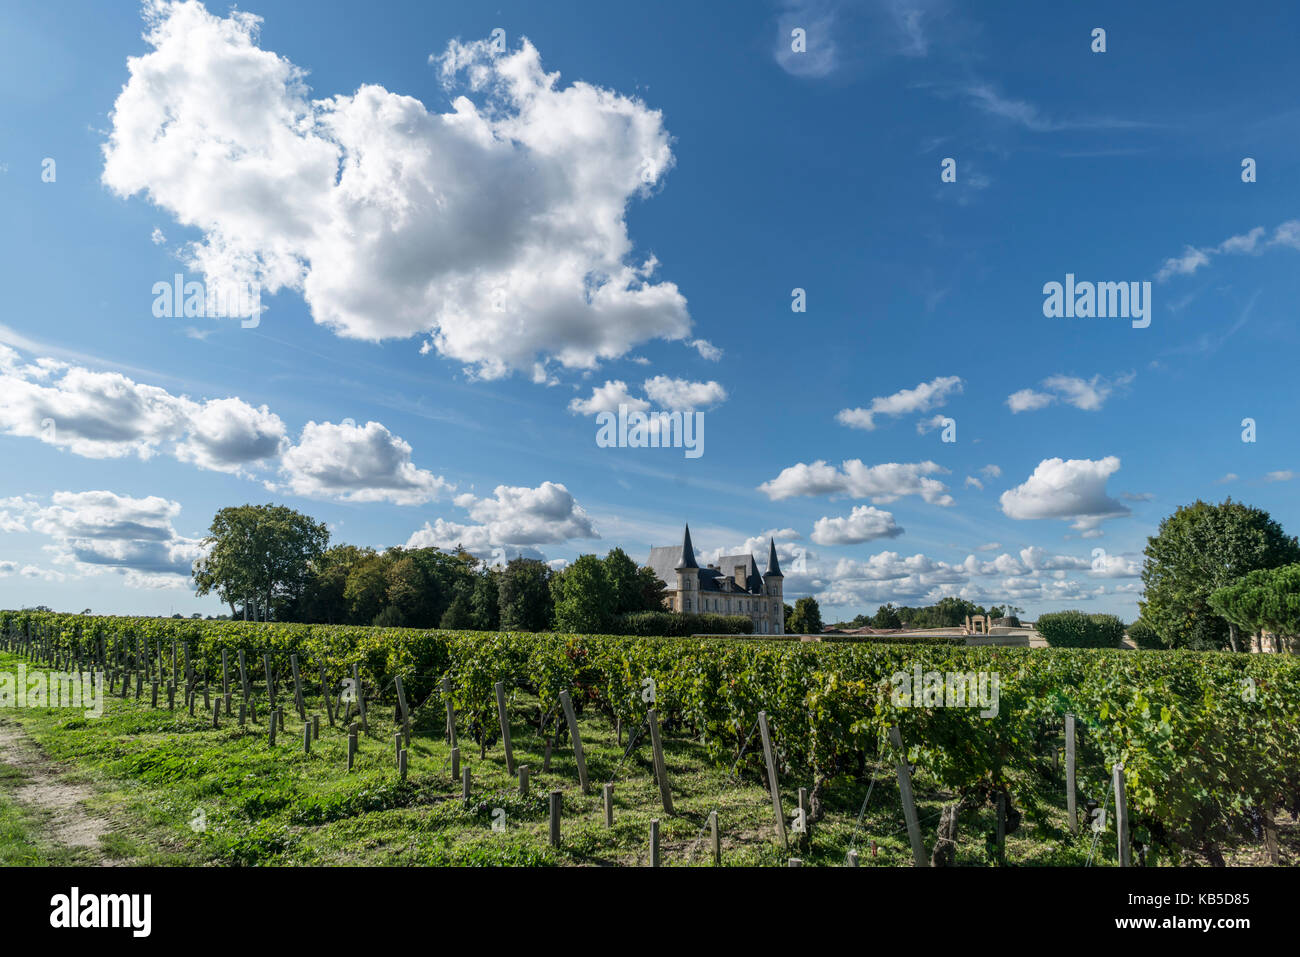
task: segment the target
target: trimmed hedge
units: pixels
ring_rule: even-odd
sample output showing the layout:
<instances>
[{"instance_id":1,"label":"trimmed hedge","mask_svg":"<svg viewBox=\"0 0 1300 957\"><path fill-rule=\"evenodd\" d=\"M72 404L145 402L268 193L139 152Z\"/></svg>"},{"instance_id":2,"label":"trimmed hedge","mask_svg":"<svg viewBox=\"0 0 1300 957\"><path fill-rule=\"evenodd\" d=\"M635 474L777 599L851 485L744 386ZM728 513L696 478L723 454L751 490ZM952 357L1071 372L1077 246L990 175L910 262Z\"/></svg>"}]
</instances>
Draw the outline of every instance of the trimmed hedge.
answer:
<instances>
[{"instance_id":1,"label":"trimmed hedge","mask_svg":"<svg viewBox=\"0 0 1300 957\"><path fill-rule=\"evenodd\" d=\"M746 616L729 616L712 614L676 613L664 611L644 611L627 613L617 617L615 623L615 634L646 637L688 637L695 634L723 634L746 635L753 633L753 621Z\"/></svg>"},{"instance_id":2,"label":"trimmed hedge","mask_svg":"<svg viewBox=\"0 0 1300 957\"><path fill-rule=\"evenodd\" d=\"M1039 616L1036 627L1051 648L1119 648L1125 629L1121 620L1117 616L1106 614L1088 614L1073 609Z\"/></svg>"},{"instance_id":3,"label":"trimmed hedge","mask_svg":"<svg viewBox=\"0 0 1300 957\"><path fill-rule=\"evenodd\" d=\"M964 636L930 635L912 635L900 634L898 635L822 635L821 641L831 643L882 645L892 644L918 646L965 646Z\"/></svg>"}]
</instances>

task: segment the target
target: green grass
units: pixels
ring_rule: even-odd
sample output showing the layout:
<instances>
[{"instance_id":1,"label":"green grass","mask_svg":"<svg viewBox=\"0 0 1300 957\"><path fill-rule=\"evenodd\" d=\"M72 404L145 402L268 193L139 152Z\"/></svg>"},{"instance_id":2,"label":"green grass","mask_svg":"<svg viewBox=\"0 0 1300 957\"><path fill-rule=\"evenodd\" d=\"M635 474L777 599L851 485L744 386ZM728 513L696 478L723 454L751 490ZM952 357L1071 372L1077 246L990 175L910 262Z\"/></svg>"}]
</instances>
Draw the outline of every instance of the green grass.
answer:
<instances>
[{"instance_id":1,"label":"green grass","mask_svg":"<svg viewBox=\"0 0 1300 957\"><path fill-rule=\"evenodd\" d=\"M148 685L143 699L108 697L102 719L64 710L4 710L0 719L18 723L44 752L94 791L87 810L111 821L113 831L100 842L102 858L151 865L645 865L651 818L660 818L663 865L710 864L705 827L709 811L718 811L724 866L783 865L786 857L776 839L771 802L761 777L751 768L738 780L706 761L701 745L669 735L664 746L676 813L665 815L654 778L648 734L627 757L605 717L587 713L578 718L591 782L590 794L582 793L572 750L557 748L549 772L543 771L543 739L536 729L537 701L520 692L510 702L515 763L531 768L531 794L522 798L498 744L481 759L476 745L462 737L462 763L472 770L472 800L464 805L459 780L452 780L440 704L416 710L407 783L399 781L394 754L392 710L373 707L354 771L346 770L346 733L326 722L319 699L309 699L308 715L321 711L322 737L303 755L301 721L285 699L285 728L272 748L266 738L264 697L258 723L239 729L236 718L223 717L215 730L200 698L195 718L182 709L150 709ZM825 792L825 817L814 825L808 847L789 851L811 865L843 865L849 847L857 846L862 866L910 866L911 854L893 768L881 767L860 827L855 824L871 779L839 779ZM1024 770L1013 792L1025 820L1007 842L1007 860L1017 864L1079 865L1087 858L1087 840L1070 838L1064 827L1063 784L1045 757L1040 766ZM19 775L0 766L0 864L67 864L84 860L85 852L55 848L46 840L44 822L14 801ZM989 864L996 813L991 806L964 814L959 826L958 864ZM943 799L919 770L915 780L924 841L931 848ZM549 846L548 791L563 790L562 845ZM614 777L614 827L605 827L600 785ZM799 781L782 781L787 821L796 806ZM1113 840L1099 849L1097 864L1114 861ZM14 671L18 658L0 652L0 670ZM493 830L495 808L504 811L504 830Z\"/></svg>"}]
</instances>

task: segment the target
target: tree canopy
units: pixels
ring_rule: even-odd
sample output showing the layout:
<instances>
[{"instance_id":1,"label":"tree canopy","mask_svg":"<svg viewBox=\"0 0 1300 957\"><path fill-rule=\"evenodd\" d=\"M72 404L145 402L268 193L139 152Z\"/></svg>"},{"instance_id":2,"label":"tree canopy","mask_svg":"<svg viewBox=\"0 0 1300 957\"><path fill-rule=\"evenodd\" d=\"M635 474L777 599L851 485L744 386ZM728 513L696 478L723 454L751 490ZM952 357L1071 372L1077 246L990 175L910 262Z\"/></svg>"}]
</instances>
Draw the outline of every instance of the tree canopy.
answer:
<instances>
[{"instance_id":1,"label":"tree canopy","mask_svg":"<svg viewBox=\"0 0 1300 957\"><path fill-rule=\"evenodd\" d=\"M1252 633L1269 631L1293 645L1300 636L1300 564L1291 564L1279 567L1252 571L1235 582L1216 590L1210 595L1209 604L1215 613Z\"/></svg>"},{"instance_id":2,"label":"tree canopy","mask_svg":"<svg viewBox=\"0 0 1300 957\"><path fill-rule=\"evenodd\" d=\"M805 597L797 600L792 612L785 624L785 632L795 634L820 634L823 628L819 605L814 597Z\"/></svg>"},{"instance_id":3,"label":"tree canopy","mask_svg":"<svg viewBox=\"0 0 1300 957\"><path fill-rule=\"evenodd\" d=\"M1161 522L1157 535L1148 538L1142 578L1146 590L1140 603L1141 616L1157 633L1165 647L1228 647L1240 651L1239 623L1214 610L1209 596L1254 571L1300 561L1300 546L1294 536L1287 536L1266 511L1228 500L1216 505L1199 501L1182 507Z\"/></svg>"},{"instance_id":4,"label":"tree canopy","mask_svg":"<svg viewBox=\"0 0 1300 957\"><path fill-rule=\"evenodd\" d=\"M330 541L327 526L287 507L272 505L246 505L221 509L214 518L203 544L207 550L204 556L195 562L193 573L197 594L204 595L214 592L229 605L234 617L236 603L242 603L246 613L254 605L267 620L277 608L296 602L302 597L312 562L321 556Z\"/></svg>"}]
</instances>

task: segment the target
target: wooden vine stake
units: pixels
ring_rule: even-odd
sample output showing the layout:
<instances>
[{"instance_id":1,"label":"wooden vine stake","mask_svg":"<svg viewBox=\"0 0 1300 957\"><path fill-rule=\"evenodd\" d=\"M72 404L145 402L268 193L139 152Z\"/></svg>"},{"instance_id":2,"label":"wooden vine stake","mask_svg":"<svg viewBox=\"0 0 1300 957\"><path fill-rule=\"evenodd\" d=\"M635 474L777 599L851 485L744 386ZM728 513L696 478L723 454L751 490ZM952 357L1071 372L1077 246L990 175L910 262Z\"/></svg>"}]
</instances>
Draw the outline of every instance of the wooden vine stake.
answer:
<instances>
[{"instance_id":1,"label":"wooden vine stake","mask_svg":"<svg viewBox=\"0 0 1300 957\"><path fill-rule=\"evenodd\" d=\"M300 676L298 657L296 653L290 656L291 669L294 682L295 705L301 720L305 721L306 719Z\"/></svg>"},{"instance_id":2,"label":"wooden vine stake","mask_svg":"<svg viewBox=\"0 0 1300 957\"><path fill-rule=\"evenodd\" d=\"M580 736L575 712L569 692L564 690L559 696L573 744L575 757L581 786L584 793L589 793L589 784L582 743Z\"/></svg>"},{"instance_id":3,"label":"wooden vine stake","mask_svg":"<svg viewBox=\"0 0 1300 957\"><path fill-rule=\"evenodd\" d=\"M1076 738L1075 715L1068 712L1065 716L1066 781L1066 788L1067 810L1071 835L1078 833L1078 820L1076 774Z\"/></svg>"},{"instance_id":4,"label":"wooden vine stake","mask_svg":"<svg viewBox=\"0 0 1300 957\"><path fill-rule=\"evenodd\" d=\"M457 746L455 723L455 710L452 698L452 686L449 678L444 676L441 682L441 688L446 704L446 740L449 746L456 748Z\"/></svg>"},{"instance_id":5,"label":"wooden vine stake","mask_svg":"<svg viewBox=\"0 0 1300 957\"><path fill-rule=\"evenodd\" d=\"M647 715L651 736L654 767L657 780L665 813L670 815L674 813L671 792L668 780L656 709L650 709Z\"/></svg>"},{"instance_id":6,"label":"wooden vine stake","mask_svg":"<svg viewBox=\"0 0 1300 957\"><path fill-rule=\"evenodd\" d=\"M247 670L245 652L241 648L238 653L239 670L243 696L245 704L250 703L251 697L251 690Z\"/></svg>"},{"instance_id":7,"label":"wooden vine stake","mask_svg":"<svg viewBox=\"0 0 1300 957\"><path fill-rule=\"evenodd\" d=\"M1128 813L1125 786L1124 764L1116 763L1113 769L1113 774L1115 794L1115 812L1119 867L1131 867L1131 852Z\"/></svg>"},{"instance_id":8,"label":"wooden vine stake","mask_svg":"<svg viewBox=\"0 0 1300 957\"><path fill-rule=\"evenodd\" d=\"M361 721L361 727L363 732L368 732L368 723L364 692L359 673L359 666L356 664L352 664L352 674L359 713Z\"/></svg>"},{"instance_id":9,"label":"wooden vine stake","mask_svg":"<svg viewBox=\"0 0 1300 957\"><path fill-rule=\"evenodd\" d=\"M996 827L996 846L997 862L999 866L1005 866L1005 848L1007 813L1006 793L999 791L996 797L996 810L997 814Z\"/></svg>"},{"instance_id":10,"label":"wooden vine stake","mask_svg":"<svg viewBox=\"0 0 1300 957\"><path fill-rule=\"evenodd\" d=\"M332 727L335 722L335 715L333 705L329 691L324 663L320 661L319 668L321 691L329 723Z\"/></svg>"},{"instance_id":11,"label":"wooden vine stake","mask_svg":"<svg viewBox=\"0 0 1300 957\"><path fill-rule=\"evenodd\" d=\"M721 866L721 854L720 835L718 825L717 810L710 812L708 820L709 835L713 866Z\"/></svg>"},{"instance_id":12,"label":"wooden vine stake","mask_svg":"<svg viewBox=\"0 0 1300 957\"><path fill-rule=\"evenodd\" d=\"M759 711L758 719L767 772L769 791L773 807L778 835L785 850L789 847L779 787L775 758L766 711Z\"/></svg>"},{"instance_id":13,"label":"wooden vine stake","mask_svg":"<svg viewBox=\"0 0 1300 957\"><path fill-rule=\"evenodd\" d=\"M404 686L400 676L394 676L394 683L400 711L400 718L403 723L409 722L409 711L406 698L404 692Z\"/></svg>"},{"instance_id":14,"label":"wooden vine stake","mask_svg":"<svg viewBox=\"0 0 1300 957\"><path fill-rule=\"evenodd\" d=\"M924 845L921 835L906 753L897 726L891 726L889 732L890 740L896 751L896 767L901 798L914 859L915 866L924 867L928 866Z\"/></svg>"},{"instance_id":15,"label":"wooden vine stake","mask_svg":"<svg viewBox=\"0 0 1300 957\"><path fill-rule=\"evenodd\" d=\"M267 685L268 703L269 710L273 713L277 710L275 693L269 654L264 654L263 659L265 676Z\"/></svg>"},{"instance_id":16,"label":"wooden vine stake","mask_svg":"<svg viewBox=\"0 0 1300 957\"><path fill-rule=\"evenodd\" d=\"M562 799L562 791L557 789L551 791L549 797L550 827L550 843L552 847L559 847L561 843L561 833L560 826Z\"/></svg>"},{"instance_id":17,"label":"wooden vine stake","mask_svg":"<svg viewBox=\"0 0 1300 957\"><path fill-rule=\"evenodd\" d=\"M503 681L494 683L500 726L505 754L508 774L512 776L516 774L511 744L509 720Z\"/></svg>"}]
</instances>

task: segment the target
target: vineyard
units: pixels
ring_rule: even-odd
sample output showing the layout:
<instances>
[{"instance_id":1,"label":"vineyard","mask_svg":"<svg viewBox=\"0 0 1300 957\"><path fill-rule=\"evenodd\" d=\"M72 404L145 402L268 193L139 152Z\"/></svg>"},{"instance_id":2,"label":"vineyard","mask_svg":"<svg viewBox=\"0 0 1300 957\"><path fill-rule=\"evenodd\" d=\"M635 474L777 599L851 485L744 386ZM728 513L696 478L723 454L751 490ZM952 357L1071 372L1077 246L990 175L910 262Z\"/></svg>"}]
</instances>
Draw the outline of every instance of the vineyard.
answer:
<instances>
[{"instance_id":1,"label":"vineyard","mask_svg":"<svg viewBox=\"0 0 1300 957\"><path fill-rule=\"evenodd\" d=\"M652 863L710 863L910 864L919 861L909 824L919 828L927 859L959 863L1107 864L1118 858L1115 833L1068 827L1061 747L1067 714L1075 727L1078 802L1115 807L1114 766L1119 765L1136 863L1218 862L1235 848L1261 846L1277 862L1279 813L1300 813L1300 662L1293 656L1193 652L968 648L942 644L807 643L743 638L657 638L441 631L1 612L0 673L26 667L107 674L102 720L55 708L0 711L24 724L51 758L94 769L173 835L187 858L234 863L330 862L344 845L420 846L419 863ZM898 674L996 675L996 713L897 695ZM202 831L190 826L193 806L207 807ZM363 861L400 862L378 849Z\"/></svg>"}]
</instances>

